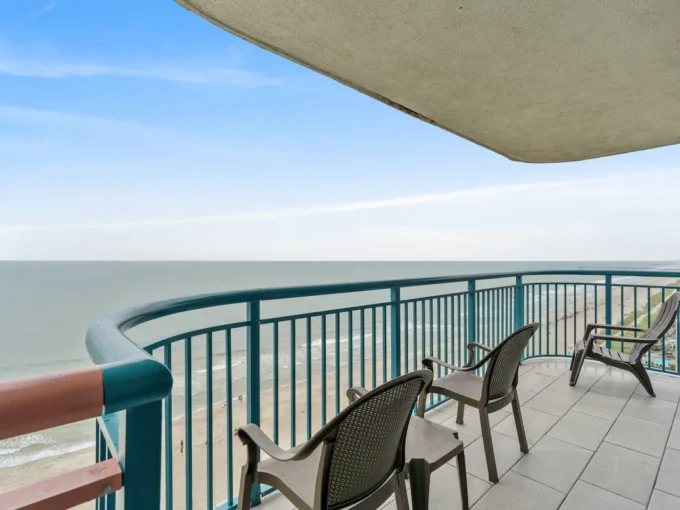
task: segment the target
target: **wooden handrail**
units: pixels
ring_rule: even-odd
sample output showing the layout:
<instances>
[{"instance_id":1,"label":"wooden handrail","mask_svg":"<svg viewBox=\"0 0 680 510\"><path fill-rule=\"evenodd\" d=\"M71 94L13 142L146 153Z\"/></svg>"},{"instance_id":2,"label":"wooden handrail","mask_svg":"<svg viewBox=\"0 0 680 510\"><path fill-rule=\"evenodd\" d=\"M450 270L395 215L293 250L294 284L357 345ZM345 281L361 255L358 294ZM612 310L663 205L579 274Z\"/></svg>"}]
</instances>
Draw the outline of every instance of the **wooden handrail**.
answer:
<instances>
[{"instance_id":1,"label":"wooden handrail","mask_svg":"<svg viewBox=\"0 0 680 510\"><path fill-rule=\"evenodd\" d=\"M103 410L104 396L102 373L100 366L35 377L18 379L0 382L0 440L100 416Z\"/></svg>"},{"instance_id":2,"label":"wooden handrail","mask_svg":"<svg viewBox=\"0 0 680 510\"><path fill-rule=\"evenodd\" d=\"M110 459L104 462L99 463L21 488L4 493L0 493L0 508L4 510L65 510L93 500L121 489L122 485L122 471L116 459Z\"/></svg>"}]
</instances>

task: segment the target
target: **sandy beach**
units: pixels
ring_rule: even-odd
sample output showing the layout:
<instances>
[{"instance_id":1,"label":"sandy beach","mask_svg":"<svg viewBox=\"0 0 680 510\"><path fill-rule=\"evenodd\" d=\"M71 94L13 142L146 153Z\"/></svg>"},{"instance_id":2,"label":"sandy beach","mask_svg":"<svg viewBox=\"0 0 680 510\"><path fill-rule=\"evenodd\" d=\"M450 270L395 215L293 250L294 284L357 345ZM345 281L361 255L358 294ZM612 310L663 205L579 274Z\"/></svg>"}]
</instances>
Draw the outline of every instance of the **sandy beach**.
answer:
<instances>
[{"instance_id":1,"label":"sandy beach","mask_svg":"<svg viewBox=\"0 0 680 510\"><path fill-rule=\"evenodd\" d=\"M546 315L545 302L542 307L541 328L535 343L535 350L555 354L570 354L574 337L581 339L584 323L596 320L593 296L583 305L583 298L578 299L576 311L572 302L563 303L563 295L560 287L555 321L554 297L551 297L550 316ZM226 402L213 404L213 483L214 505L222 504L228 497L228 483L227 458L231 455L233 460L232 485L233 496L237 496L240 467L245 461L245 450L228 426ZM72 453L39 460L10 468L0 468L0 490L8 490L94 463L95 459L94 447ZM190 418L192 424L193 494L194 508L206 508L207 488L207 451L206 438L207 410L193 412ZM296 383L295 400L295 440L297 444L307 439L308 406L312 412L311 434L321 428L322 392L322 381L319 373L312 373L312 400L308 405L306 380ZM172 434L174 508L184 508L186 481L185 460L187 455L186 418L180 418L173 421ZM278 398L279 430L279 443L285 450L291 446L291 393L289 383L288 370L281 370ZM347 366L341 368L339 390L336 389L334 358L329 358L327 370L326 405L327 421L336 413L336 390L339 394L340 408L346 406L345 391L349 384ZM274 390L268 390L261 393L261 427L270 437L274 437ZM619 322L622 302L625 316L634 311L634 291L627 288L622 297L619 289L615 288L612 294L613 322ZM247 398L235 399L232 403L232 425L237 426L246 423ZM604 322L604 292L598 292L598 322ZM369 387L372 379L371 363L367 361L365 365L365 379ZM647 299L646 291L639 290L637 303L639 311ZM377 359L377 384L382 383L382 359ZM360 371L355 361L353 385L360 383ZM666 284L672 282L667 279L656 279L649 284ZM297 378L304 378L304 367L297 367ZM530 321L532 320L531 305L527 303ZM538 305L532 319L538 320ZM463 363L454 356L453 364ZM389 354L386 373L390 373ZM94 508L94 503L79 508ZM409 367L413 366L411 350ZM380 346L377 353L382 354ZM92 428L94 438L94 422Z\"/></svg>"}]
</instances>

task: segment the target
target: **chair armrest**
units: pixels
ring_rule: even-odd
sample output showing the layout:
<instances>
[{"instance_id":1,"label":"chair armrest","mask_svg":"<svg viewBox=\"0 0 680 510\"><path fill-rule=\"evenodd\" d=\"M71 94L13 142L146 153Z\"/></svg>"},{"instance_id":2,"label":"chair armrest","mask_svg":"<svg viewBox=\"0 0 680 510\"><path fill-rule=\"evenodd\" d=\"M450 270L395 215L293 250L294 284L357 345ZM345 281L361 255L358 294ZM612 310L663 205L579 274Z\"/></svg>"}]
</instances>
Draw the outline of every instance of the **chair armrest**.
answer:
<instances>
[{"instance_id":1,"label":"chair armrest","mask_svg":"<svg viewBox=\"0 0 680 510\"><path fill-rule=\"evenodd\" d=\"M660 339L645 339L630 337L626 337L611 335L607 335L591 334L589 338L593 340L600 340L621 342L643 344L653 344L657 343Z\"/></svg>"},{"instance_id":2,"label":"chair armrest","mask_svg":"<svg viewBox=\"0 0 680 510\"><path fill-rule=\"evenodd\" d=\"M298 454L285 451L276 444L255 424L248 424L238 429L238 437L244 445L254 444L262 450L268 455L276 460L283 461L295 460Z\"/></svg>"},{"instance_id":3,"label":"chair armrest","mask_svg":"<svg viewBox=\"0 0 680 510\"><path fill-rule=\"evenodd\" d=\"M641 332L645 332L648 330L646 328L642 328L630 326L616 325L612 325L596 323L591 323L586 326L585 336L587 337L593 330L599 329L607 329L619 331Z\"/></svg>"},{"instance_id":4,"label":"chair armrest","mask_svg":"<svg viewBox=\"0 0 680 510\"><path fill-rule=\"evenodd\" d=\"M366 388L359 386L355 386L348 389L346 393L349 403L352 403L368 393L368 391Z\"/></svg>"},{"instance_id":5,"label":"chair armrest","mask_svg":"<svg viewBox=\"0 0 680 510\"><path fill-rule=\"evenodd\" d=\"M460 367L452 365L437 358L431 357L427 357L422 360L422 365L427 369L433 371L434 363L445 368L456 371L468 371L471 369L468 367Z\"/></svg>"},{"instance_id":6,"label":"chair armrest","mask_svg":"<svg viewBox=\"0 0 680 510\"><path fill-rule=\"evenodd\" d=\"M479 348L487 352L491 352L491 348L485 345L475 342L470 342L466 344L466 348L472 353L474 352L474 348Z\"/></svg>"}]
</instances>

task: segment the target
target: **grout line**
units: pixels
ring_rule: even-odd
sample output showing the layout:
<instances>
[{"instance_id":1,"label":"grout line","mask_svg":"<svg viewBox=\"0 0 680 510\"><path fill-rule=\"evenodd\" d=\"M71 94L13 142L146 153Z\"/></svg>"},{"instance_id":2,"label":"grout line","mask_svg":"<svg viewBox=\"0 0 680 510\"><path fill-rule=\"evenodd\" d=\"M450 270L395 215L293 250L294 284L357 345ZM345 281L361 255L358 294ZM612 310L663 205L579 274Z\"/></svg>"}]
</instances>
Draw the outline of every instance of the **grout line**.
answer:
<instances>
[{"instance_id":1,"label":"grout line","mask_svg":"<svg viewBox=\"0 0 680 510\"><path fill-rule=\"evenodd\" d=\"M652 491L652 496L654 491L657 491L672 497L680 500L680 498L676 495L660 489L656 488L656 486L655 486ZM651 498L650 499L651 501Z\"/></svg>"}]
</instances>

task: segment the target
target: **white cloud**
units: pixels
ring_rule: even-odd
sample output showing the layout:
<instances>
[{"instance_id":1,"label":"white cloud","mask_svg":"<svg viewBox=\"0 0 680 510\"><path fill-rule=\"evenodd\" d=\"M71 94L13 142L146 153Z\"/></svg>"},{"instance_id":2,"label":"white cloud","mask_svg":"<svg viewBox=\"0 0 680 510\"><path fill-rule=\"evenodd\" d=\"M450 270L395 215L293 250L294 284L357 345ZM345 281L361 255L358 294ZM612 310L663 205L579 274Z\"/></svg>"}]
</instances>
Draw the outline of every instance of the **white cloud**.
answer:
<instances>
[{"instance_id":1,"label":"white cloud","mask_svg":"<svg viewBox=\"0 0 680 510\"><path fill-rule=\"evenodd\" d=\"M451 202L463 200L481 199L502 195L534 192L571 185L574 181L558 181L556 182L539 182L506 186L477 188L430 194L397 197L379 200L341 203L321 206L301 207L250 212L239 212L222 215L163 219L72 224L10 225L0 225L0 233L7 232L46 230L75 230L159 227L216 223L246 222L303 218L335 214ZM582 184L599 182L602 178L577 181Z\"/></svg>"},{"instance_id":2,"label":"white cloud","mask_svg":"<svg viewBox=\"0 0 680 510\"><path fill-rule=\"evenodd\" d=\"M50 0L48 3L33 13L34 16L39 16L44 14L56 8L57 4L54 0Z\"/></svg>"},{"instance_id":3,"label":"white cloud","mask_svg":"<svg viewBox=\"0 0 680 510\"><path fill-rule=\"evenodd\" d=\"M262 75L258 73L242 69L226 67L217 63L201 62L159 62L155 60L141 59L137 61L130 57L125 63L111 62L96 62L66 57L53 50L29 51L17 51L0 41L0 74L22 77L41 78L47 79L111 77L158 80L190 84L230 85L245 88L275 87L283 85L283 80ZM43 13L51 9L44 8Z\"/></svg>"},{"instance_id":4,"label":"white cloud","mask_svg":"<svg viewBox=\"0 0 680 510\"><path fill-rule=\"evenodd\" d=\"M675 260L680 252L680 237L673 235L680 208L675 195L680 186L680 171L668 171L617 175L609 179L590 179L481 188L316 207L302 207L216 216L144 221L70 225L0 226L0 258L39 259L228 260L240 259L367 260Z\"/></svg>"}]
</instances>

